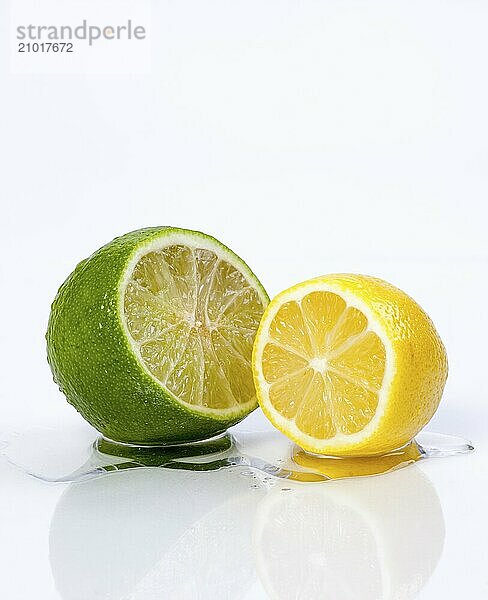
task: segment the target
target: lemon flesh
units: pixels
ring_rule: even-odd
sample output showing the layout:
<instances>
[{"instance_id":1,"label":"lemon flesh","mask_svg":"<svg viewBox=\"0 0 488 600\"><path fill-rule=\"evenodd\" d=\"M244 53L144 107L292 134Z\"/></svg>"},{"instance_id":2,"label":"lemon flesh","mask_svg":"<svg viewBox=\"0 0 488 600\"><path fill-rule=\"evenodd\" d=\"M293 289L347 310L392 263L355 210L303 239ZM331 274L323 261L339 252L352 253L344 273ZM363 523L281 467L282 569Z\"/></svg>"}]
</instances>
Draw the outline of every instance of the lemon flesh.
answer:
<instances>
[{"instance_id":1,"label":"lemon flesh","mask_svg":"<svg viewBox=\"0 0 488 600\"><path fill-rule=\"evenodd\" d=\"M331 275L300 284L284 292L272 301L263 318L254 346L254 374L260 405L273 424L306 450L323 454L340 455L368 455L391 451L404 445L429 421L438 405L447 375L447 359L443 345L431 321L425 313L409 296L382 280L359 275Z\"/></svg>"},{"instance_id":2,"label":"lemon flesh","mask_svg":"<svg viewBox=\"0 0 488 600\"><path fill-rule=\"evenodd\" d=\"M183 403L201 409L205 412L217 411L221 414L227 410L255 405L256 401L251 368L251 355L254 338L263 310L262 300L240 271L213 251L202 248L185 246L180 244L147 253L138 261L130 277L124 296L124 315L134 350L152 375Z\"/></svg>"}]
</instances>

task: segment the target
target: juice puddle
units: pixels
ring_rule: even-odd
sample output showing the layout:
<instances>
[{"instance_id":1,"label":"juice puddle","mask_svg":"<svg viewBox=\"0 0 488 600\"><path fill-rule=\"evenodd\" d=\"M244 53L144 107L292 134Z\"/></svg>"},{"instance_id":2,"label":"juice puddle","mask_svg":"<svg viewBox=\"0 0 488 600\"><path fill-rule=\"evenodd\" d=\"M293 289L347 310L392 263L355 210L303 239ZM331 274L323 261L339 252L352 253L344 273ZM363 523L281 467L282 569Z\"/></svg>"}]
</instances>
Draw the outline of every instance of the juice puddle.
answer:
<instances>
[{"instance_id":1,"label":"juice puddle","mask_svg":"<svg viewBox=\"0 0 488 600\"><path fill-rule=\"evenodd\" d=\"M162 446L139 446L119 443L100 437L94 440L92 431L74 435L47 429L32 430L12 437L1 451L9 461L30 475L47 482L76 482L127 469L152 467L196 471L210 471L234 468L241 468L241 474L271 485L277 479L305 482L315 482L383 474L409 465L420 460L468 453L474 449L471 443L461 438L444 434L421 432L417 438L402 448L381 456L344 458L318 456L305 452L277 431L253 432L244 431L237 428L232 433L228 432L214 438L186 444Z\"/></svg>"}]
</instances>

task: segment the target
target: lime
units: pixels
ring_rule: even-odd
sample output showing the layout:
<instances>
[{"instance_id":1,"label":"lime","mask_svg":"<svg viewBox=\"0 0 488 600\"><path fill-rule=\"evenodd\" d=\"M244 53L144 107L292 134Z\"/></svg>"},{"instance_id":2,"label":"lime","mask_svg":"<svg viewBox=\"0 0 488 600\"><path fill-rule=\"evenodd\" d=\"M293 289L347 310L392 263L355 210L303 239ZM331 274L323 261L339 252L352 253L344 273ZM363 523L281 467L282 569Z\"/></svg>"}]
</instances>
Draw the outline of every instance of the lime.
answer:
<instances>
[{"instance_id":1,"label":"lime","mask_svg":"<svg viewBox=\"0 0 488 600\"><path fill-rule=\"evenodd\" d=\"M257 406L251 363L253 341L268 298L260 282L242 260L217 240L202 233L171 227L154 227L131 232L110 242L78 265L61 287L53 303L47 333L48 359L56 382L71 404L105 437L121 442L147 444L172 443L202 439L220 433L243 418Z\"/></svg>"}]
</instances>

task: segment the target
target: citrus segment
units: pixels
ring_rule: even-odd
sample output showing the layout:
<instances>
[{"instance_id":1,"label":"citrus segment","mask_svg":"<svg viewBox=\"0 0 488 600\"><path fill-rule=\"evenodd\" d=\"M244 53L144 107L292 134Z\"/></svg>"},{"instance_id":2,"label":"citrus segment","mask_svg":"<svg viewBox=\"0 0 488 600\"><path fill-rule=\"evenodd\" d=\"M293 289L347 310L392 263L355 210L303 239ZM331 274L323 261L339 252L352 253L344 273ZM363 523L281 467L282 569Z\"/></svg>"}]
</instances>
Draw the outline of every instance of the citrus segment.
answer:
<instances>
[{"instance_id":1,"label":"citrus segment","mask_svg":"<svg viewBox=\"0 0 488 600\"><path fill-rule=\"evenodd\" d=\"M300 307L296 302L289 302L282 305L277 315L270 325L269 335L275 342L284 348L287 348L307 358L312 352L311 340L306 327Z\"/></svg>"},{"instance_id":2,"label":"citrus segment","mask_svg":"<svg viewBox=\"0 0 488 600\"><path fill-rule=\"evenodd\" d=\"M269 398L271 403L277 411L286 418L295 418L298 410L302 403L304 391L308 390L313 380L313 373L309 370L305 370L290 374L290 376L277 381L271 386L269 393Z\"/></svg>"},{"instance_id":3,"label":"citrus segment","mask_svg":"<svg viewBox=\"0 0 488 600\"><path fill-rule=\"evenodd\" d=\"M263 371L265 377L268 382L272 383L277 380L285 378L300 370L308 368L308 361L295 353L284 348L277 343L268 343L264 349Z\"/></svg>"},{"instance_id":4,"label":"citrus segment","mask_svg":"<svg viewBox=\"0 0 488 600\"><path fill-rule=\"evenodd\" d=\"M336 324L341 314L345 311L346 305L343 299L338 295L326 292L312 292L303 298L301 302L301 307L311 339L315 341L315 349L318 354L324 353L326 348L331 331Z\"/></svg>"}]
</instances>

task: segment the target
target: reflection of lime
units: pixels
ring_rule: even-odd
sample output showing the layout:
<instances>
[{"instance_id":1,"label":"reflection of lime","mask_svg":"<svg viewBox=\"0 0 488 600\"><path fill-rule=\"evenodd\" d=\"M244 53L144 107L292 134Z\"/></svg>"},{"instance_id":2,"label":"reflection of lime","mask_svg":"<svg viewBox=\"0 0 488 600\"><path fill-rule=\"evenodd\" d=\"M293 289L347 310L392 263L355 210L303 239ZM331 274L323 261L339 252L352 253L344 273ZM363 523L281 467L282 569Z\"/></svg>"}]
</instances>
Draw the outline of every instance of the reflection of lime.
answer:
<instances>
[{"instance_id":1,"label":"reflection of lime","mask_svg":"<svg viewBox=\"0 0 488 600\"><path fill-rule=\"evenodd\" d=\"M414 467L373 479L359 478L283 490L276 488L260 503L254 531L254 547L260 578L271 599L284 600L299 598L346 600L391 600L398 597L407 600L414 598L435 568L442 551L444 539L444 521L438 497L432 485L423 473Z\"/></svg>"},{"instance_id":2,"label":"reflection of lime","mask_svg":"<svg viewBox=\"0 0 488 600\"><path fill-rule=\"evenodd\" d=\"M49 540L49 556L56 588L62 600L193 600L197 598L234 599L244 598L254 583L255 577L251 547L252 523L257 503L262 496L260 491L250 488L248 480L235 471L227 470L208 473L193 473L155 469L135 469L70 485L59 500L52 518Z\"/></svg>"},{"instance_id":3,"label":"reflection of lime","mask_svg":"<svg viewBox=\"0 0 488 600\"><path fill-rule=\"evenodd\" d=\"M206 440L177 445L153 446L138 446L118 443L101 437L96 442L96 450L103 455L113 456L126 459L126 463L118 463L116 468L124 468L132 466L163 466L173 461L187 460L193 458L205 458L205 462L198 462L198 468L189 461L188 468L195 467L194 470L202 470L206 462L212 462L223 457L226 452L232 448L233 442L232 436L228 433ZM210 464L209 470L213 469Z\"/></svg>"},{"instance_id":4,"label":"reflection of lime","mask_svg":"<svg viewBox=\"0 0 488 600\"><path fill-rule=\"evenodd\" d=\"M180 229L159 227L136 231L115 239L80 264L61 287L53 304L47 335L48 357L55 379L68 399L87 420L107 437L119 441L147 443L189 441L212 436L237 422L255 408L256 401L250 363L253 340L268 297L255 276L241 259L215 239L200 233Z\"/></svg>"}]
</instances>

